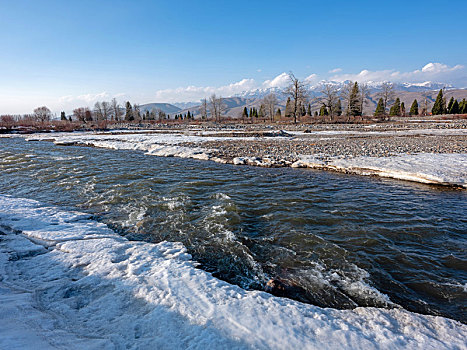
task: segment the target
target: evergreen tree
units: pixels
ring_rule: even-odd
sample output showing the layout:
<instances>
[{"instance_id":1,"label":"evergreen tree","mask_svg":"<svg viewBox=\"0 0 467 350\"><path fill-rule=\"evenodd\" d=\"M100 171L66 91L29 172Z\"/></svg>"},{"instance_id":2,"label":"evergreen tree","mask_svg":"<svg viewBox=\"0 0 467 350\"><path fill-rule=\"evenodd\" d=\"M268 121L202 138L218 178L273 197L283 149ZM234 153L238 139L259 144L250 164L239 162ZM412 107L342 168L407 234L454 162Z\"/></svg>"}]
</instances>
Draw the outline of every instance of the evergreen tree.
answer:
<instances>
[{"instance_id":1,"label":"evergreen tree","mask_svg":"<svg viewBox=\"0 0 467 350\"><path fill-rule=\"evenodd\" d=\"M253 110L250 106L249 117L252 118L253 118Z\"/></svg>"},{"instance_id":2,"label":"evergreen tree","mask_svg":"<svg viewBox=\"0 0 467 350\"><path fill-rule=\"evenodd\" d=\"M349 109L348 114L354 116L358 116L362 114L360 103L360 99L358 83L356 82L355 82L352 88L351 92L349 96Z\"/></svg>"},{"instance_id":3,"label":"evergreen tree","mask_svg":"<svg viewBox=\"0 0 467 350\"><path fill-rule=\"evenodd\" d=\"M315 111L314 114L315 117L319 116L318 115L318 111Z\"/></svg>"},{"instance_id":4,"label":"evergreen tree","mask_svg":"<svg viewBox=\"0 0 467 350\"><path fill-rule=\"evenodd\" d=\"M432 115L437 115L444 114L446 111L445 104L445 100L443 97L443 93L442 89L441 89L438 94L432 109Z\"/></svg>"},{"instance_id":5,"label":"evergreen tree","mask_svg":"<svg viewBox=\"0 0 467 350\"><path fill-rule=\"evenodd\" d=\"M72 117L70 115L68 119L70 123L71 121L72 123Z\"/></svg>"},{"instance_id":6,"label":"evergreen tree","mask_svg":"<svg viewBox=\"0 0 467 350\"><path fill-rule=\"evenodd\" d=\"M374 115L375 116L383 116L385 114L383 98L380 98L377 105Z\"/></svg>"},{"instance_id":7,"label":"evergreen tree","mask_svg":"<svg viewBox=\"0 0 467 350\"><path fill-rule=\"evenodd\" d=\"M276 114L277 117L278 115L278 118L281 118L282 114L281 115L281 110L282 109L278 108Z\"/></svg>"},{"instance_id":8,"label":"evergreen tree","mask_svg":"<svg viewBox=\"0 0 467 350\"><path fill-rule=\"evenodd\" d=\"M150 118L150 114L149 110L146 110L145 116L145 120L149 120Z\"/></svg>"},{"instance_id":9,"label":"evergreen tree","mask_svg":"<svg viewBox=\"0 0 467 350\"><path fill-rule=\"evenodd\" d=\"M341 116L342 114L342 108L341 101L342 100L338 99L336 105L336 112L337 116Z\"/></svg>"},{"instance_id":10,"label":"evergreen tree","mask_svg":"<svg viewBox=\"0 0 467 350\"><path fill-rule=\"evenodd\" d=\"M62 111L60 115L61 115L61 120L63 121L67 121L67 119L64 111Z\"/></svg>"},{"instance_id":11,"label":"evergreen tree","mask_svg":"<svg viewBox=\"0 0 467 350\"><path fill-rule=\"evenodd\" d=\"M328 111L325 105L321 105L323 106L320 108L319 116L328 116Z\"/></svg>"},{"instance_id":12,"label":"evergreen tree","mask_svg":"<svg viewBox=\"0 0 467 350\"><path fill-rule=\"evenodd\" d=\"M306 109L305 107L301 102L299 106L299 110L300 114L299 115L303 117L304 116L306 115Z\"/></svg>"},{"instance_id":13,"label":"evergreen tree","mask_svg":"<svg viewBox=\"0 0 467 350\"><path fill-rule=\"evenodd\" d=\"M419 114L418 109L418 103L416 99L415 98L411 106L409 113L410 116L417 116Z\"/></svg>"},{"instance_id":14,"label":"evergreen tree","mask_svg":"<svg viewBox=\"0 0 467 350\"><path fill-rule=\"evenodd\" d=\"M311 108L311 104L308 104L307 113L308 116L312 116Z\"/></svg>"},{"instance_id":15,"label":"evergreen tree","mask_svg":"<svg viewBox=\"0 0 467 350\"><path fill-rule=\"evenodd\" d=\"M459 103L459 113L464 114L466 114L467 112L467 102L464 97L464 99Z\"/></svg>"},{"instance_id":16,"label":"evergreen tree","mask_svg":"<svg viewBox=\"0 0 467 350\"><path fill-rule=\"evenodd\" d=\"M448 114L452 114L451 109L452 111L452 107L454 103L454 99L455 98L451 97L448 104L447 109Z\"/></svg>"},{"instance_id":17,"label":"evergreen tree","mask_svg":"<svg viewBox=\"0 0 467 350\"><path fill-rule=\"evenodd\" d=\"M396 100L393 105L390 109L390 111L389 115L392 116L400 116L401 107L400 103L400 99L398 98L396 98Z\"/></svg>"},{"instance_id":18,"label":"evergreen tree","mask_svg":"<svg viewBox=\"0 0 467 350\"><path fill-rule=\"evenodd\" d=\"M453 103L453 104L449 113L450 114L459 114L459 104L457 100L457 98Z\"/></svg>"},{"instance_id":19,"label":"evergreen tree","mask_svg":"<svg viewBox=\"0 0 467 350\"><path fill-rule=\"evenodd\" d=\"M191 115L189 110L187 113L187 119L191 119Z\"/></svg>"},{"instance_id":20,"label":"evergreen tree","mask_svg":"<svg viewBox=\"0 0 467 350\"><path fill-rule=\"evenodd\" d=\"M405 116L406 114L405 103L403 102L401 102L400 109L400 114L401 116Z\"/></svg>"},{"instance_id":21,"label":"evergreen tree","mask_svg":"<svg viewBox=\"0 0 467 350\"><path fill-rule=\"evenodd\" d=\"M247 107L244 107L242 115L242 118L247 118L248 116L248 111Z\"/></svg>"},{"instance_id":22,"label":"evergreen tree","mask_svg":"<svg viewBox=\"0 0 467 350\"><path fill-rule=\"evenodd\" d=\"M128 100L126 103L126 108L125 119L126 121L130 121L134 120L133 114L132 107L131 103Z\"/></svg>"}]
</instances>

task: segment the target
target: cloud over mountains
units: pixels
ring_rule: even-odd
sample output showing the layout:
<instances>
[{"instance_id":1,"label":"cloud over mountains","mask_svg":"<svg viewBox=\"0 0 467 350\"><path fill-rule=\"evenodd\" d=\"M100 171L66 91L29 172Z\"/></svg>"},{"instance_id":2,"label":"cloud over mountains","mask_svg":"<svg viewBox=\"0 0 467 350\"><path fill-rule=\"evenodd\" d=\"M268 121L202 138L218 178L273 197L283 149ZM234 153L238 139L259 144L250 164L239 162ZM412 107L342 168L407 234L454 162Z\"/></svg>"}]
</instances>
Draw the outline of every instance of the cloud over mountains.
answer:
<instances>
[{"instance_id":1,"label":"cloud over mountains","mask_svg":"<svg viewBox=\"0 0 467 350\"><path fill-rule=\"evenodd\" d=\"M329 71L330 75L326 76L321 76L317 74L311 74L303 79L309 84L312 85L324 80L331 81L342 82L348 80L361 82L360 83L388 81L398 83L422 83L428 81L440 82L463 88L467 86L467 74L464 65L459 65L451 66L441 63L428 63L420 69L407 72L403 72L391 69L386 70L372 71L364 69L358 73L342 73L342 68L337 68ZM239 81L228 85L217 87L210 86L204 87L195 86L181 87L174 89L166 89L157 91L154 97L156 101L171 102L178 102L197 101L214 93L226 97L241 93L247 91L258 89L283 88L289 84L289 78L287 73L283 72L275 77L262 82L258 82L251 78L243 79Z\"/></svg>"},{"instance_id":2,"label":"cloud over mountains","mask_svg":"<svg viewBox=\"0 0 467 350\"><path fill-rule=\"evenodd\" d=\"M121 104L127 100L138 103L155 102L175 103L180 102L197 102L214 94L225 97L243 94L260 90L281 89L289 85L289 74L284 72L274 77L263 81L257 81L251 78L245 78L239 81L220 86L190 86L159 90L154 93L136 98L130 92L113 94L105 92L63 96L57 101L55 107L51 102L50 106L58 110L69 110L82 106L93 106L96 101L109 100L115 97ZM390 81L396 83L408 83L412 84L423 83L428 81L446 84L461 88L467 88L467 72L465 66L459 64L452 66L441 63L431 62L418 69L406 72L393 69L371 71L366 69L362 70L358 73L346 73L340 68L336 68L323 75L313 74L301 78L310 86L314 86L325 81L343 82L347 80L356 81L362 83Z\"/></svg>"}]
</instances>

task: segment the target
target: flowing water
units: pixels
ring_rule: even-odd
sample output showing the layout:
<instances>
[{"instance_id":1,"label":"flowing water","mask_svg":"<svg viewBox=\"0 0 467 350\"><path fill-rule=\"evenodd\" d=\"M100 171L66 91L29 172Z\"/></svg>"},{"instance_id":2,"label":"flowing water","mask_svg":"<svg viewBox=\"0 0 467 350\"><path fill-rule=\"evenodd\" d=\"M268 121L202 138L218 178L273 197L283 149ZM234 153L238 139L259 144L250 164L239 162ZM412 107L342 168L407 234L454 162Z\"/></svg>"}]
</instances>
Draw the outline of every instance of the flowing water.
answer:
<instances>
[{"instance_id":1,"label":"flowing water","mask_svg":"<svg viewBox=\"0 0 467 350\"><path fill-rule=\"evenodd\" d=\"M340 308L352 308L357 306L402 307L412 311L444 316L467 322L467 192L392 180L287 168L273 169L226 165L203 161L148 156L136 151L120 151L80 147L60 147L47 142L27 142L22 139L0 139L0 193L38 200L52 205L89 212L99 220L131 239L159 242L165 240L183 242L200 266L220 278L248 289L266 289L276 294L321 306Z\"/></svg>"}]
</instances>

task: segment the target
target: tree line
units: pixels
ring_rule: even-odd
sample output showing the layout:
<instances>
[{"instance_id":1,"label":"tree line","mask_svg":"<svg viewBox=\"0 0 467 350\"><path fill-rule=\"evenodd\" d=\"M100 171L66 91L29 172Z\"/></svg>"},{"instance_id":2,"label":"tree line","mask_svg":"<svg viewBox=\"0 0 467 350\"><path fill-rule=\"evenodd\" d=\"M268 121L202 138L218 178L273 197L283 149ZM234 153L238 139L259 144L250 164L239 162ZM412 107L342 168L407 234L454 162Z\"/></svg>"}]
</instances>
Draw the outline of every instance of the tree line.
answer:
<instances>
[{"instance_id":1,"label":"tree line","mask_svg":"<svg viewBox=\"0 0 467 350\"><path fill-rule=\"evenodd\" d=\"M308 95L306 82L297 79L293 73L289 73L289 84L284 92L287 97L284 114L278 106L279 102L276 94L270 93L261 99L258 106L244 107L239 115L242 121L267 120L271 121L280 120L283 116L292 120L295 124L303 117L320 117L331 122L337 117L347 116L349 121L354 117L363 116L363 110L370 98L368 85L355 82L349 82L342 87L329 83L323 84L318 97ZM66 122L74 122L87 123L96 122L100 125L107 122L130 122L174 120L195 120L195 113L189 111L171 116L160 109L156 108L142 112L139 104L131 104L128 100L123 109L114 97L110 102L104 101L96 102L93 109L86 107L80 107L73 110L72 116L67 116L63 110L60 114L60 120ZM424 100L420 106L418 100L414 99L408 112L404 104L396 94L393 83L384 82L377 94L378 100L373 116L383 119L393 116L412 116L428 114L428 93L424 93ZM204 98L196 111L199 120L219 122L227 107L222 97L213 93L209 99ZM0 115L0 123L4 126L14 125L19 122L43 124L50 122L54 116L48 107L44 106L34 109L33 114L19 115ZM438 94L431 110L431 115L452 114L467 114L467 102L465 98L460 101L452 97L446 102L445 92L442 88Z\"/></svg>"}]
</instances>

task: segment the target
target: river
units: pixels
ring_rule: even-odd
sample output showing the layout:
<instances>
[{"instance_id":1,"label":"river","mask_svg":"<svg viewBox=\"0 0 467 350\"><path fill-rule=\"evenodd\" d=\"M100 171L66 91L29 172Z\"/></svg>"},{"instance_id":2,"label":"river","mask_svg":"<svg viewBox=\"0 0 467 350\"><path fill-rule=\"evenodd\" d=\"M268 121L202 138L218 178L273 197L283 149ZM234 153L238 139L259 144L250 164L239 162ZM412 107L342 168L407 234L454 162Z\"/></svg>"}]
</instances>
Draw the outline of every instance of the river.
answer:
<instances>
[{"instance_id":1,"label":"river","mask_svg":"<svg viewBox=\"0 0 467 350\"><path fill-rule=\"evenodd\" d=\"M275 294L326 307L353 308L357 306L400 307L416 312L444 316L465 322L467 318L467 192L394 180L310 170L284 168L272 169L222 164L207 161L149 156L137 151L111 150L72 146L56 146L49 142L27 142L20 138L0 139L0 193L39 200L44 203L91 213L99 220L128 238L153 242L181 241L200 266L217 277L248 289L268 289ZM271 282L278 287L271 290Z\"/></svg>"}]
</instances>

